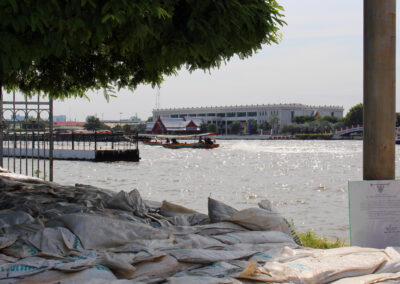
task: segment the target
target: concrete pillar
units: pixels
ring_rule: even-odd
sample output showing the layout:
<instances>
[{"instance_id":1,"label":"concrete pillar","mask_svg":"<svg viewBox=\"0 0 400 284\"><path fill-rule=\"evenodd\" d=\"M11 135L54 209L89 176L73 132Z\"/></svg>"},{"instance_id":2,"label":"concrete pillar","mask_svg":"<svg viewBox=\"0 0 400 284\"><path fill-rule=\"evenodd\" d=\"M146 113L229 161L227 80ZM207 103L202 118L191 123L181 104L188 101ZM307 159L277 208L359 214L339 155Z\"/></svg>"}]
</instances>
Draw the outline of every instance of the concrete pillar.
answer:
<instances>
[{"instance_id":1,"label":"concrete pillar","mask_svg":"<svg viewBox=\"0 0 400 284\"><path fill-rule=\"evenodd\" d=\"M363 152L363 176L365 180L370 180L395 179L395 123L396 119L395 106L395 82L396 18L396 0L364 0L364 129Z\"/></svg>"}]
</instances>

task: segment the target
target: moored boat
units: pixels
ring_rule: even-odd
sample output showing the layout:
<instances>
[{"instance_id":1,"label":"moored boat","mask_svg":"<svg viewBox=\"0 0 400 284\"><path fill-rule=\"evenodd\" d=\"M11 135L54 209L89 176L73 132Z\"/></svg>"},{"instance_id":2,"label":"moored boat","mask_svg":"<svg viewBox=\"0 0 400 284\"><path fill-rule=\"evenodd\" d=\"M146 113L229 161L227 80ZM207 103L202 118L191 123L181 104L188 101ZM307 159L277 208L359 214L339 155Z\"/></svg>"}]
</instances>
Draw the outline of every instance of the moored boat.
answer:
<instances>
[{"instance_id":1,"label":"moored boat","mask_svg":"<svg viewBox=\"0 0 400 284\"><path fill-rule=\"evenodd\" d=\"M156 137L158 139L162 141L161 146L171 149L189 148L212 149L220 146L210 139L210 136L214 136L217 134L211 133L201 133L203 134L187 135L160 135ZM176 139L182 139L197 140L199 141L180 142Z\"/></svg>"}]
</instances>

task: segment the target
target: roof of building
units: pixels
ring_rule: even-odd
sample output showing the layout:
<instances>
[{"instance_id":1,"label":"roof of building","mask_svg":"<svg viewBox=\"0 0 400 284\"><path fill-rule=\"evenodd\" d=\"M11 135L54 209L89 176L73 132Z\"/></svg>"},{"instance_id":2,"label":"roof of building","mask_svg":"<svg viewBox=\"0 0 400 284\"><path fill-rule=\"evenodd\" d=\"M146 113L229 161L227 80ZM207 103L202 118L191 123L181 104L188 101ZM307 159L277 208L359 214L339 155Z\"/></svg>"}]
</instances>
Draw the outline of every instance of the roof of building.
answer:
<instances>
[{"instance_id":1,"label":"roof of building","mask_svg":"<svg viewBox=\"0 0 400 284\"><path fill-rule=\"evenodd\" d=\"M151 131L154 127L157 121L160 121L165 127L167 131L185 131L188 125L192 122L193 122L198 128L203 120L202 119L198 119L192 118L188 120L185 118L174 118L160 117L154 122L147 122L146 127L146 131Z\"/></svg>"},{"instance_id":2,"label":"roof of building","mask_svg":"<svg viewBox=\"0 0 400 284\"><path fill-rule=\"evenodd\" d=\"M82 126L82 128L85 124L85 122L53 122L53 126Z\"/></svg>"}]
</instances>

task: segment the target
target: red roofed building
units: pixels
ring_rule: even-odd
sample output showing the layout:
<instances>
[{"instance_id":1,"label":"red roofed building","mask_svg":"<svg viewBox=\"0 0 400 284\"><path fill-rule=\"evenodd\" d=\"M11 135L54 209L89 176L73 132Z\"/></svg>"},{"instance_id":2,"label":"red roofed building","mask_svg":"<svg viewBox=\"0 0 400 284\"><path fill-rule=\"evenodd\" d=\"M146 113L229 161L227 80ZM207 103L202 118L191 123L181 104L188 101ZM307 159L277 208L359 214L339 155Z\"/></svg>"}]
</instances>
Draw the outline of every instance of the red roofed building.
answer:
<instances>
[{"instance_id":1,"label":"red roofed building","mask_svg":"<svg viewBox=\"0 0 400 284\"><path fill-rule=\"evenodd\" d=\"M54 131L56 131L60 133L63 132L76 131L80 131L84 130L84 128L85 122L53 122L53 127Z\"/></svg>"},{"instance_id":2,"label":"red roofed building","mask_svg":"<svg viewBox=\"0 0 400 284\"><path fill-rule=\"evenodd\" d=\"M146 132L156 134L192 134L199 133L200 129L199 121L197 123L192 120L187 120L184 118L164 118L158 117L155 122L148 122L146 125Z\"/></svg>"}]
</instances>

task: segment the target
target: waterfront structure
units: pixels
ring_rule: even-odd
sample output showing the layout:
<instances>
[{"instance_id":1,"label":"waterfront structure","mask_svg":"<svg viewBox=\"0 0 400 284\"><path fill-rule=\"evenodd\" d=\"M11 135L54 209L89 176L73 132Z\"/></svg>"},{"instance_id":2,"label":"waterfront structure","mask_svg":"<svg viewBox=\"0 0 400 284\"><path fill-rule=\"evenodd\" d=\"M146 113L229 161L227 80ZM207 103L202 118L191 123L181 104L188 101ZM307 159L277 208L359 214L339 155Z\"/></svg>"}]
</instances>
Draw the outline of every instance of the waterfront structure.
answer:
<instances>
[{"instance_id":1,"label":"waterfront structure","mask_svg":"<svg viewBox=\"0 0 400 284\"><path fill-rule=\"evenodd\" d=\"M147 122L146 127L146 132L154 134L190 134L199 133L201 123L203 123L202 119L195 118L187 120L185 117L179 118L158 117L156 121L152 122Z\"/></svg>"},{"instance_id":2,"label":"waterfront structure","mask_svg":"<svg viewBox=\"0 0 400 284\"><path fill-rule=\"evenodd\" d=\"M333 116L338 118L342 118L344 109L340 106L315 106L299 104L264 104L262 105L241 105L231 106L209 107L176 108L166 109L161 109L153 110L153 119L162 118L180 118L184 117L188 120L195 118L198 119L202 119L204 123L215 123L218 127L218 132L223 133L227 133L230 124L235 121L242 123L246 123L250 120L256 120L258 123L269 122L272 117L276 116L278 119L278 124L281 126L291 123L293 118L297 116L310 115L318 116L322 117L327 116Z\"/></svg>"},{"instance_id":3,"label":"waterfront structure","mask_svg":"<svg viewBox=\"0 0 400 284\"><path fill-rule=\"evenodd\" d=\"M112 120L102 120L101 122L110 127L111 128L112 128L118 125L122 126L127 125L138 125L142 124L141 120L136 116L132 116L132 117L128 119Z\"/></svg>"}]
</instances>

